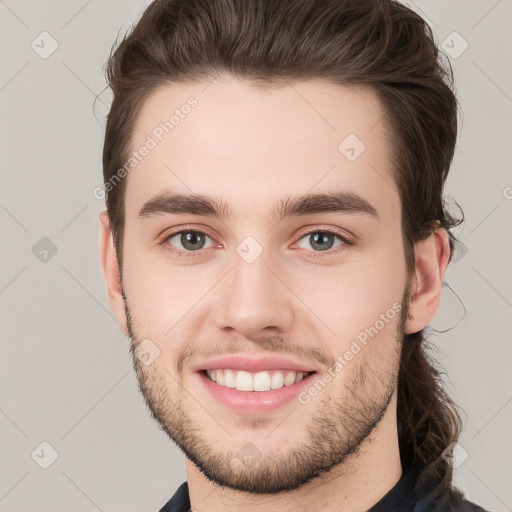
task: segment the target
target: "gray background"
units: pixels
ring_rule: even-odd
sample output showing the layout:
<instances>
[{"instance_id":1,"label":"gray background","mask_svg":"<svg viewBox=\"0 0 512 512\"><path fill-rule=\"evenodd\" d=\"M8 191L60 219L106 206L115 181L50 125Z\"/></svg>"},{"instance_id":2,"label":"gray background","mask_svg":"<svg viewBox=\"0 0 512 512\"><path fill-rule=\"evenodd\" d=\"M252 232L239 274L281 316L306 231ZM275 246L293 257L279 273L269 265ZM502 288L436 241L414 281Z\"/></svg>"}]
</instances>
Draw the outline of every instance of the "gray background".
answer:
<instances>
[{"instance_id":1,"label":"gray background","mask_svg":"<svg viewBox=\"0 0 512 512\"><path fill-rule=\"evenodd\" d=\"M128 352L129 341L122 335L110 311L98 257L98 215L104 204L93 197L93 189L101 184L101 155L108 94L102 94L96 104L96 120L93 110L94 97L105 88L102 68L117 33L125 31L148 3L141 0L83 1L0 0L1 67L0 72L1 165L0 222L2 237L0 288L2 347L0 362L0 511L156 511L185 479L184 458L151 419L138 392ZM510 315L512 306L510 220L512 205L511 146L512 76L510 67L512 0L418 0L408 4L429 20L440 44L450 50L463 114L457 152L446 192L465 210L466 223L455 231L466 247L448 269L441 308L432 326L440 330L459 325L445 334L434 333L428 338L439 347L438 358L451 377L447 385L468 415L461 445L469 456L456 470L455 482L473 499L494 512L512 511L510 426L512 414ZM47 59L31 47L32 41L40 53L52 48L46 30L59 46ZM46 470L40 466L51 462L52 448L40 444L47 441L59 456Z\"/></svg>"}]
</instances>

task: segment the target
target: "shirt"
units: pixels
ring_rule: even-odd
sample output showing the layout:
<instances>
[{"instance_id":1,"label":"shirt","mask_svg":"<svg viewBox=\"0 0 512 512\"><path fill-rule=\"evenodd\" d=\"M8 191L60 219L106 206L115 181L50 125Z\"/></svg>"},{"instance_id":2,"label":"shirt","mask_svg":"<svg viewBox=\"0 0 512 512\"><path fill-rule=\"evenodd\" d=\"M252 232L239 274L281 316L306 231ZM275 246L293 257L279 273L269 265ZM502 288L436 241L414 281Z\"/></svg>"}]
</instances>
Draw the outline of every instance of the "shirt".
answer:
<instances>
[{"instance_id":1,"label":"shirt","mask_svg":"<svg viewBox=\"0 0 512 512\"><path fill-rule=\"evenodd\" d=\"M415 489L415 484L421 471L414 467L404 473L394 487L381 499L375 505L370 508L368 512L488 512L475 504L465 500L460 492L452 487L448 492L450 493L449 499L450 505L440 505L439 500L431 498ZM188 489L188 483L184 482L177 490L170 500L161 508L159 512L188 512L191 506L190 503ZM207 510L202 508L200 512L207 512Z\"/></svg>"}]
</instances>

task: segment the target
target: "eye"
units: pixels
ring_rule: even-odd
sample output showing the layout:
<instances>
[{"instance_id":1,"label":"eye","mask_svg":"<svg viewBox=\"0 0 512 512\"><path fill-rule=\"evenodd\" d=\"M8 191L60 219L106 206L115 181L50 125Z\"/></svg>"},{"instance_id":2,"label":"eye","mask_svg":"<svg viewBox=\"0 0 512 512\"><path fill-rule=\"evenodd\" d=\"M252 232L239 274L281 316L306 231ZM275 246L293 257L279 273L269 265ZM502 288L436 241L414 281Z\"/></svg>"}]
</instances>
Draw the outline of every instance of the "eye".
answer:
<instances>
[{"instance_id":1,"label":"eye","mask_svg":"<svg viewBox=\"0 0 512 512\"><path fill-rule=\"evenodd\" d=\"M352 242L347 238L336 231L328 229L311 231L302 236L297 243L298 247L305 249L313 248L314 252L324 252L334 248L337 248L344 245L352 245Z\"/></svg>"},{"instance_id":2,"label":"eye","mask_svg":"<svg viewBox=\"0 0 512 512\"><path fill-rule=\"evenodd\" d=\"M201 249L205 249L211 247L212 245L206 247L207 239L212 243L212 239L206 234L200 231L186 229L188 230L183 230L173 233L166 237L163 241L164 244L169 245L180 251L197 251Z\"/></svg>"}]
</instances>

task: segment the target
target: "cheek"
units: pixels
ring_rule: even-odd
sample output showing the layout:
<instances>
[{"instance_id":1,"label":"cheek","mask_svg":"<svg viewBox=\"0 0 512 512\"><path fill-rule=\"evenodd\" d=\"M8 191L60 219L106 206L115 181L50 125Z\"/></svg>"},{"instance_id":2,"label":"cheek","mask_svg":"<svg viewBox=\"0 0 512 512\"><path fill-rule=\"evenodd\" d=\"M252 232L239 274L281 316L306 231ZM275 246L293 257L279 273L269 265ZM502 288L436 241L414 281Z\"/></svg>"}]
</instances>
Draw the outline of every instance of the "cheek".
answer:
<instances>
[{"instance_id":1,"label":"cheek","mask_svg":"<svg viewBox=\"0 0 512 512\"><path fill-rule=\"evenodd\" d=\"M388 288L388 293L360 296L353 300L348 302L346 307L340 306L336 322L333 329L337 334L328 341L333 359L338 363L334 371L341 376L341 380L347 385L353 379L358 380L363 373L367 376L375 373L381 379L386 379L385 375L395 371L398 363L400 342L396 337L402 311L402 306L399 293L391 294Z\"/></svg>"},{"instance_id":2,"label":"cheek","mask_svg":"<svg viewBox=\"0 0 512 512\"><path fill-rule=\"evenodd\" d=\"M310 268L308 272L297 272L295 277L290 276L290 280L298 294L311 308L316 307L315 311L327 313L344 324L348 321L366 321L377 318L396 302L401 302L406 281L405 264L401 259L395 255L388 257L373 258L366 255L362 257L357 256L349 262L342 262L339 266Z\"/></svg>"},{"instance_id":3,"label":"cheek","mask_svg":"<svg viewBox=\"0 0 512 512\"><path fill-rule=\"evenodd\" d=\"M295 289L297 293L330 331L331 345L333 353L342 354L353 347L353 342L364 348L367 355L374 351L378 351L376 357L392 354L396 346L396 334L402 308L403 295L406 282L405 263L401 254L391 253L387 254L384 249L376 259L366 255L353 263L330 268L328 272L323 269L318 269L307 278L301 276L295 280ZM352 350L357 352L357 346Z\"/></svg>"},{"instance_id":4,"label":"cheek","mask_svg":"<svg viewBox=\"0 0 512 512\"><path fill-rule=\"evenodd\" d=\"M194 306L209 287L202 274L184 265L178 266L170 266L158 250L144 252L129 247L127 242L126 247L123 276L123 285L128 299L134 327L138 328L137 334L141 336L158 339L163 337L170 329L169 337L173 331L173 327L181 321Z\"/></svg>"}]
</instances>

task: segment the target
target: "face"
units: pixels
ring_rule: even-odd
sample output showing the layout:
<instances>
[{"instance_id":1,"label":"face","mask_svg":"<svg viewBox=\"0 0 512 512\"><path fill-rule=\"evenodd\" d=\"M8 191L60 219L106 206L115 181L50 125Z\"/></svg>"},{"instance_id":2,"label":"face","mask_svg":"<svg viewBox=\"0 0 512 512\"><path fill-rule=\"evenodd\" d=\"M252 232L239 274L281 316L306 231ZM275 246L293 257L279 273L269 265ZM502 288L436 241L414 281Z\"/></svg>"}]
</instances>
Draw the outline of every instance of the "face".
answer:
<instances>
[{"instance_id":1,"label":"face","mask_svg":"<svg viewBox=\"0 0 512 512\"><path fill-rule=\"evenodd\" d=\"M408 283L402 242L400 197L392 177L389 150L380 121L384 113L372 90L360 88L356 90L315 81L259 90L224 74L211 83L166 86L147 100L136 122L131 149L153 146L127 176L122 278L128 330L141 391L156 421L207 478L229 488L254 493L272 493L297 488L315 477L358 456L361 448L382 421L395 422L396 388L400 347L405 329ZM160 125L176 112L172 127Z\"/></svg>"}]
</instances>

